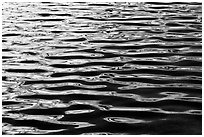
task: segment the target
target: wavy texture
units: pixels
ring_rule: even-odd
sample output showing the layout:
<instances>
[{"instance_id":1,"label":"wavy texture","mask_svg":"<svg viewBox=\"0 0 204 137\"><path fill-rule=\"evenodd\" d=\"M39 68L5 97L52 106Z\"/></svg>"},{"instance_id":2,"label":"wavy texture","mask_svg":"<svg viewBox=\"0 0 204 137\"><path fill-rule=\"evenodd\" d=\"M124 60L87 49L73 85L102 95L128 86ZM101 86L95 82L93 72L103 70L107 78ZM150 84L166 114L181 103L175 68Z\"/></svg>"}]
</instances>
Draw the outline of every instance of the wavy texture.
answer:
<instances>
[{"instance_id":1,"label":"wavy texture","mask_svg":"<svg viewBox=\"0 0 204 137\"><path fill-rule=\"evenodd\" d=\"M202 24L202 4L195 2L190 3L184 2L167 2L125 3L120 2L110 3L87 3L83 2L67 3L44 2L40 3L15 3L9 2L3 4L3 32L2 37L3 85L2 89L3 119L3 134L58 134L76 135L80 134L87 135L106 135L149 134L153 135L170 134L176 135L181 134L201 134L202 106L202 46L201 42Z\"/></svg>"}]
</instances>

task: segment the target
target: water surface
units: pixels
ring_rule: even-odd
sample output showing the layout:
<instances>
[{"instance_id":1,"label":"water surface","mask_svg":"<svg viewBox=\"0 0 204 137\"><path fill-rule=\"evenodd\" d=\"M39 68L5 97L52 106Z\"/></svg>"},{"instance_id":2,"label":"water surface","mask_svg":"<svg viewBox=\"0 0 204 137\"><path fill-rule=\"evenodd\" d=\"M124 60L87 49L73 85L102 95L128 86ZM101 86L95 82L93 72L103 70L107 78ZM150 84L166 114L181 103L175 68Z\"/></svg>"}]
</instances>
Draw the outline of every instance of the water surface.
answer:
<instances>
[{"instance_id":1,"label":"water surface","mask_svg":"<svg viewBox=\"0 0 204 137\"><path fill-rule=\"evenodd\" d=\"M202 4L194 2L190 3L180 2L165 3L157 2L135 3L116 2L108 3L66 3L40 2L31 3L9 2L3 4L2 56L3 68L2 78L3 82L2 93L3 115L3 134L34 134L97 135L111 134L118 135L156 135L201 134L202 116L202 42Z\"/></svg>"}]
</instances>

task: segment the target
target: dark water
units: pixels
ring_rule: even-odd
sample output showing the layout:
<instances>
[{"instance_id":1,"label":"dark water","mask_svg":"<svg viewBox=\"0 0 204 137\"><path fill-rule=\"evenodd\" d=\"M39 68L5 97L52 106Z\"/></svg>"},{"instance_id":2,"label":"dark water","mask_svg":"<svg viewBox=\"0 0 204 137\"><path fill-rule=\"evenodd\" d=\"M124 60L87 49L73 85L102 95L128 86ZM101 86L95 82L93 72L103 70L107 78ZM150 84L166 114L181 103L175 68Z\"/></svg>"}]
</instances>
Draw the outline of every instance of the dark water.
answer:
<instances>
[{"instance_id":1,"label":"dark water","mask_svg":"<svg viewBox=\"0 0 204 137\"><path fill-rule=\"evenodd\" d=\"M53 3L46 2L42 3L3 3L3 34L2 38L3 84L2 100L3 106L3 134L68 134L72 135L85 134L141 134L145 135L166 134L201 134L202 108L202 47L201 43L202 27L202 16L201 3L186 3L182 2L164 3L153 2L141 3Z\"/></svg>"}]
</instances>

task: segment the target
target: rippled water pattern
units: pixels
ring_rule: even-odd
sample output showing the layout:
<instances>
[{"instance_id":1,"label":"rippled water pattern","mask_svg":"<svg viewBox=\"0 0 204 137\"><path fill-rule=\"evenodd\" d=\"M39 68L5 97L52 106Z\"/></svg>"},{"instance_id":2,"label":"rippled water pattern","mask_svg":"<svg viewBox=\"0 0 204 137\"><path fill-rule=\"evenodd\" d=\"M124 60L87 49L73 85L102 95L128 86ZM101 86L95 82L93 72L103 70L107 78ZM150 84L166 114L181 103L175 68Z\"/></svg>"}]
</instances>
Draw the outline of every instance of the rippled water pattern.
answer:
<instances>
[{"instance_id":1,"label":"rippled water pattern","mask_svg":"<svg viewBox=\"0 0 204 137\"><path fill-rule=\"evenodd\" d=\"M50 2L22 3L3 3L3 33L2 37L3 85L2 101L3 105L3 134L58 134L77 135L84 134L88 135L119 134L149 135L166 134L201 134L202 114L202 45L202 4L194 2L190 3L179 2L167 3L152 2L138 3L113 2L109 3L54 3Z\"/></svg>"}]
</instances>

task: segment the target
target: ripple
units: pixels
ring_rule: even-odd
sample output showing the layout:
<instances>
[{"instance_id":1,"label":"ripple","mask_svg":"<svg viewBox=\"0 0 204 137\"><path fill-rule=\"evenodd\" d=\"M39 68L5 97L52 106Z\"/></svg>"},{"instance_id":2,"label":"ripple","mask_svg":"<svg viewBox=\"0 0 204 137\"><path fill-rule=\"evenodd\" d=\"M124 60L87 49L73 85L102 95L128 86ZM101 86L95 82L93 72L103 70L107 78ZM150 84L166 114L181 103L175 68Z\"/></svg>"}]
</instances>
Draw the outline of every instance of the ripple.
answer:
<instances>
[{"instance_id":1,"label":"ripple","mask_svg":"<svg viewBox=\"0 0 204 137\"><path fill-rule=\"evenodd\" d=\"M89 113L93 112L95 110L73 110L71 111L66 111L65 114L76 114Z\"/></svg>"},{"instance_id":2,"label":"ripple","mask_svg":"<svg viewBox=\"0 0 204 137\"><path fill-rule=\"evenodd\" d=\"M146 121L138 119L134 119L123 117L125 118L121 117L110 117L106 118L103 118L109 122L123 123L132 124L147 123L150 121Z\"/></svg>"},{"instance_id":3,"label":"ripple","mask_svg":"<svg viewBox=\"0 0 204 137\"><path fill-rule=\"evenodd\" d=\"M2 127L2 134L9 135L129 135L180 135L201 134L202 128L202 39L202 4L198 2L108 2L101 3L79 2L64 3L58 2L38 2L32 3L4 2L2 12Z\"/></svg>"}]
</instances>

